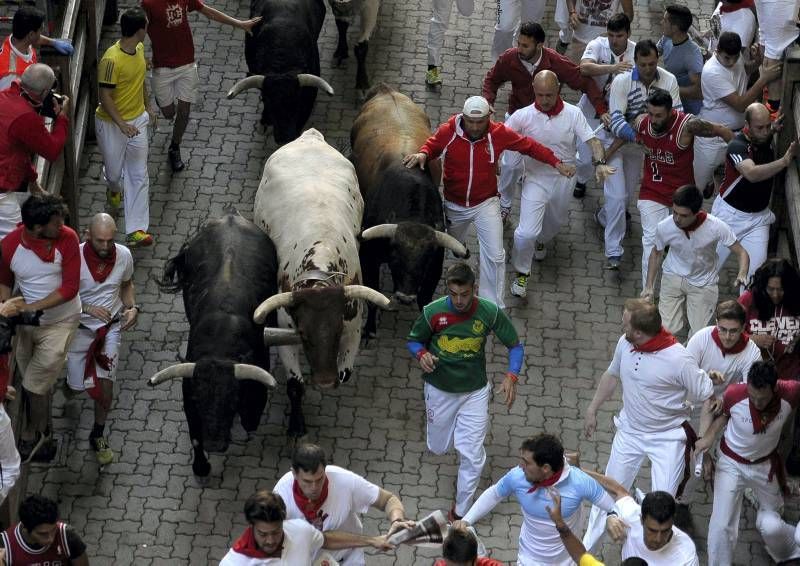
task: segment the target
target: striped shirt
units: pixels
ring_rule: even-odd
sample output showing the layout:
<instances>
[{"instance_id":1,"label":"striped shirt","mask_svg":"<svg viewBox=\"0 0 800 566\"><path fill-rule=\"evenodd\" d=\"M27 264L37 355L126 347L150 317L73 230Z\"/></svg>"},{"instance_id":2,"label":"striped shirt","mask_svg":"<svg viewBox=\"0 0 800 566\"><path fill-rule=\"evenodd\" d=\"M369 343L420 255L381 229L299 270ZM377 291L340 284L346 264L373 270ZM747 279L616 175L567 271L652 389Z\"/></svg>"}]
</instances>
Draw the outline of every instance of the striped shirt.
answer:
<instances>
[{"instance_id":1,"label":"striped shirt","mask_svg":"<svg viewBox=\"0 0 800 566\"><path fill-rule=\"evenodd\" d=\"M673 100L673 109L682 110L682 106L676 76L660 67L657 68L655 80L648 86L641 82L638 68L634 67L632 71L621 73L613 79L609 95L609 109L611 117L611 129L615 136L630 141L634 141L636 137L635 130L629 125L638 116L646 112L646 100L652 89L659 88L669 92Z\"/></svg>"}]
</instances>

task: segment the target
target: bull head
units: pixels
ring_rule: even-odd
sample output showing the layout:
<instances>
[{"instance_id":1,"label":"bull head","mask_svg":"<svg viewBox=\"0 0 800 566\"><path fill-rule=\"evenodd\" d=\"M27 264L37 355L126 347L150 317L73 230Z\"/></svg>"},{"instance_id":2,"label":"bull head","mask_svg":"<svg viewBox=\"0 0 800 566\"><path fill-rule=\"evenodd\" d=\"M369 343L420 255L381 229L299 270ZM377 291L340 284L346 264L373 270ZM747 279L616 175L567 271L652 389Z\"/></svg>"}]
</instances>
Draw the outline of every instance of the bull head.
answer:
<instances>
[{"instance_id":1,"label":"bull head","mask_svg":"<svg viewBox=\"0 0 800 566\"><path fill-rule=\"evenodd\" d=\"M433 230L434 234L434 239L437 245L445 249L452 251L457 257L462 258L468 257L468 251L464 245L451 235L441 231ZM369 228L363 231L360 237L362 241L381 238L393 239L397 231L398 224L381 224Z\"/></svg>"},{"instance_id":2,"label":"bull head","mask_svg":"<svg viewBox=\"0 0 800 566\"><path fill-rule=\"evenodd\" d=\"M245 90L252 89L263 90L265 79L265 75L252 75L237 82L227 93L227 98L232 99ZM323 79L317 75L301 73L296 75L297 82L300 87L313 87L324 91L329 95L334 96L334 89Z\"/></svg>"},{"instance_id":3,"label":"bull head","mask_svg":"<svg viewBox=\"0 0 800 566\"><path fill-rule=\"evenodd\" d=\"M172 379L187 379L193 377L196 365L195 363L189 362L172 365L159 371L148 380L148 385L155 386ZM234 364L234 377L239 380L246 379L257 381L270 388L274 388L277 384L273 376L264 369L254 365L246 364Z\"/></svg>"}]
</instances>

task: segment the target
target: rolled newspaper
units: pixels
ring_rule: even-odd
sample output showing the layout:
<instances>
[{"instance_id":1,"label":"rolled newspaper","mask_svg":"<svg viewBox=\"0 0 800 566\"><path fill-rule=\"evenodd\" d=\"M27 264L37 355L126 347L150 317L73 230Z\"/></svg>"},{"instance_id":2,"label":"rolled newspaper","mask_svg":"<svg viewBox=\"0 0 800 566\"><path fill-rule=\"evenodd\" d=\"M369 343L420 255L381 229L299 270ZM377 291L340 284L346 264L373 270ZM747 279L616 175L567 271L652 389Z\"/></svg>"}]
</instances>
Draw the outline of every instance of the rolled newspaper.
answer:
<instances>
[{"instance_id":1,"label":"rolled newspaper","mask_svg":"<svg viewBox=\"0 0 800 566\"><path fill-rule=\"evenodd\" d=\"M413 528L401 530L389 537L388 542L394 545L403 544L410 544L414 545L423 544L441 544L445 538L448 528L447 521L442 511L436 510L421 520L417 522Z\"/></svg>"}]
</instances>

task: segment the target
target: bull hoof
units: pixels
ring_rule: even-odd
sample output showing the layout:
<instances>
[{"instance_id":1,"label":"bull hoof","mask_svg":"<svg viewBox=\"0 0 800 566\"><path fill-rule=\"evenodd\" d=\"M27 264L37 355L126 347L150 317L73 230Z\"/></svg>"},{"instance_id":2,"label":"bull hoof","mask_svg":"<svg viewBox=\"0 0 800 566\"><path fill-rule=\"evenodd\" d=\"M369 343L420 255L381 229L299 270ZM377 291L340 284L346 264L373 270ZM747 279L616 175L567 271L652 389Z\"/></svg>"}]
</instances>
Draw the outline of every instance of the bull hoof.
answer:
<instances>
[{"instance_id":1,"label":"bull hoof","mask_svg":"<svg viewBox=\"0 0 800 566\"><path fill-rule=\"evenodd\" d=\"M351 379L352 375L352 369L346 369L339 372L339 383L346 383Z\"/></svg>"},{"instance_id":2,"label":"bull hoof","mask_svg":"<svg viewBox=\"0 0 800 566\"><path fill-rule=\"evenodd\" d=\"M349 56L347 52L342 53L338 52L334 52L333 63L336 68L342 68L343 64L348 58Z\"/></svg>"},{"instance_id":3,"label":"bull hoof","mask_svg":"<svg viewBox=\"0 0 800 566\"><path fill-rule=\"evenodd\" d=\"M205 478L209 475L211 470L211 466L207 459L200 461L196 459L193 463L192 466L193 473L200 478Z\"/></svg>"},{"instance_id":4,"label":"bull hoof","mask_svg":"<svg viewBox=\"0 0 800 566\"><path fill-rule=\"evenodd\" d=\"M298 416L291 416L290 414L289 424L287 432L287 436L291 438L299 438L304 436L308 433L305 425L304 417L302 415Z\"/></svg>"}]
</instances>

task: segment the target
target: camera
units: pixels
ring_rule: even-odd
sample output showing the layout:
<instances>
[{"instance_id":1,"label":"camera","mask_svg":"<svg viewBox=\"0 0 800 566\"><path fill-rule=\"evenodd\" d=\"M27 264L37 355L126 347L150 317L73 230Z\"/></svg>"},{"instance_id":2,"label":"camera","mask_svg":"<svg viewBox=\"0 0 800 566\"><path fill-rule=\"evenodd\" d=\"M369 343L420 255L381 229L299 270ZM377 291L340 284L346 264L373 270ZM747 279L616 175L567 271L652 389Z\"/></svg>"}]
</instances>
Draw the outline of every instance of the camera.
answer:
<instances>
[{"instance_id":1,"label":"camera","mask_svg":"<svg viewBox=\"0 0 800 566\"><path fill-rule=\"evenodd\" d=\"M55 105L57 103L62 106L64 100L64 96L55 92L52 88L45 97L39 110L39 114L45 117L56 118Z\"/></svg>"}]
</instances>

